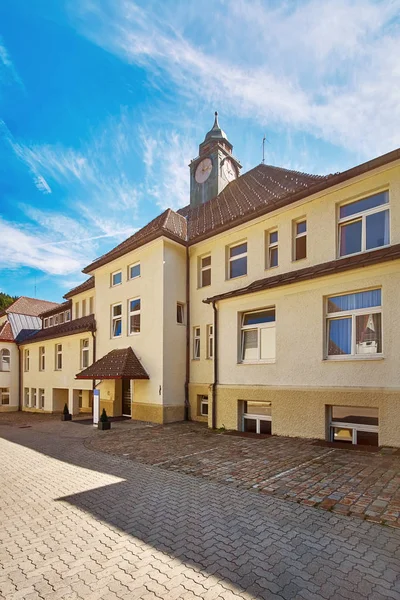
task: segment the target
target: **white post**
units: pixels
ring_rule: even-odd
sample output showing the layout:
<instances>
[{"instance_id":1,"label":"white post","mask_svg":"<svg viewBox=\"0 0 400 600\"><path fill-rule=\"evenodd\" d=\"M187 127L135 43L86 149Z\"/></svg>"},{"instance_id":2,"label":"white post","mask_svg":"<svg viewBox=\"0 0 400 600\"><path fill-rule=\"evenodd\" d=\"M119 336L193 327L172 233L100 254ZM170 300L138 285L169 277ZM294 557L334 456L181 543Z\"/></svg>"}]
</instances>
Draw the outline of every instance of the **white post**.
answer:
<instances>
[{"instance_id":1,"label":"white post","mask_svg":"<svg viewBox=\"0 0 400 600\"><path fill-rule=\"evenodd\" d=\"M100 402L100 390L94 388L93 393L93 426L97 426L98 422L99 422Z\"/></svg>"},{"instance_id":2,"label":"white post","mask_svg":"<svg viewBox=\"0 0 400 600\"><path fill-rule=\"evenodd\" d=\"M70 414L73 415L74 413L74 390L70 388L68 390L68 409Z\"/></svg>"},{"instance_id":3,"label":"white post","mask_svg":"<svg viewBox=\"0 0 400 600\"><path fill-rule=\"evenodd\" d=\"M134 380L131 379L130 381L131 395L131 420L133 417L133 411L134 393Z\"/></svg>"}]
</instances>

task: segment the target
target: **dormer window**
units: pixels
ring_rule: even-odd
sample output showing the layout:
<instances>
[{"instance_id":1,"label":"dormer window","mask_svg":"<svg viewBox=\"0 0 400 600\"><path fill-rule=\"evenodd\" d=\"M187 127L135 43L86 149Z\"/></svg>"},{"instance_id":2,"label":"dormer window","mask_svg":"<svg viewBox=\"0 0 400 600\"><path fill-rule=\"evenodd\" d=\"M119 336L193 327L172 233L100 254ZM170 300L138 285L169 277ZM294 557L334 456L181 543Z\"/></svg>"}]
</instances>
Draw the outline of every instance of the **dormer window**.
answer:
<instances>
[{"instance_id":1,"label":"dormer window","mask_svg":"<svg viewBox=\"0 0 400 600\"><path fill-rule=\"evenodd\" d=\"M49 327L49 319L47 318L45 318L43 322L43 327L44 329Z\"/></svg>"}]
</instances>

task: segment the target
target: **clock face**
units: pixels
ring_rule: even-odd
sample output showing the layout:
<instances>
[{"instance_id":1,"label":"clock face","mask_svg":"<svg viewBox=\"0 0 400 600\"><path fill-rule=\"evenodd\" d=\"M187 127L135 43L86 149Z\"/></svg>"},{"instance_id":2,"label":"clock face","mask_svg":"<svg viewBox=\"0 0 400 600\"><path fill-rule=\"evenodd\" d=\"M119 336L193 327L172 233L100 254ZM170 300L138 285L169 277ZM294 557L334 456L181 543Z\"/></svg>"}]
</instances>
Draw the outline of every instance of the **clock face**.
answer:
<instances>
[{"instance_id":1,"label":"clock face","mask_svg":"<svg viewBox=\"0 0 400 600\"><path fill-rule=\"evenodd\" d=\"M207 180L211 173L212 169L212 162L210 158L206 158L200 162L196 169L195 174L195 179L197 183L203 183Z\"/></svg>"},{"instance_id":2,"label":"clock face","mask_svg":"<svg viewBox=\"0 0 400 600\"><path fill-rule=\"evenodd\" d=\"M237 172L235 167L231 160L229 158L224 161L224 162L222 166L222 174L228 182L230 182L235 179L237 178Z\"/></svg>"}]
</instances>

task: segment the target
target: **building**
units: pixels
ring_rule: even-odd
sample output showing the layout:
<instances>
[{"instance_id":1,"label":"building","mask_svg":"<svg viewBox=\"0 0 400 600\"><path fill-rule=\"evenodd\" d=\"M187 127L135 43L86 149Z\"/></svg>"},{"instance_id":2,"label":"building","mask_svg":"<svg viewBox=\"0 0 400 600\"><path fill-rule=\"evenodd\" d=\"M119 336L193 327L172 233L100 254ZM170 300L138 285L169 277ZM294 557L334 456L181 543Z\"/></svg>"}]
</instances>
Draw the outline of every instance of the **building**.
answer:
<instances>
[{"instance_id":1,"label":"building","mask_svg":"<svg viewBox=\"0 0 400 600\"><path fill-rule=\"evenodd\" d=\"M43 329L19 347L35 354L35 372L23 373L23 389L40 386L39 350L42 346L57 364L57 344L62 346L62 361L72 366L61 381L61 373L51 373L48 410L58 410L67 396L72 410L78 411L76 395L98 386L102 406L112 415L128 414L136 419L167 422L188 418L208 422L210 427L324 439L352 444L376 444L400 447L400 374L398 369L400 308L397 299L400 281L400 149L341 173L319 176L261 164L244 174L216 115L214 124L199 147L199 155L190 164L190 204L179 211L166 210L137 233L83 269L90 279L66 295L72 321L50 325L51 310L42 315ZM88 361L83 361L83 340L89 340ZM64 390L61 402L54 389ZM66 303L55 310L66 310Z\"/></svg>"}]
</instances>

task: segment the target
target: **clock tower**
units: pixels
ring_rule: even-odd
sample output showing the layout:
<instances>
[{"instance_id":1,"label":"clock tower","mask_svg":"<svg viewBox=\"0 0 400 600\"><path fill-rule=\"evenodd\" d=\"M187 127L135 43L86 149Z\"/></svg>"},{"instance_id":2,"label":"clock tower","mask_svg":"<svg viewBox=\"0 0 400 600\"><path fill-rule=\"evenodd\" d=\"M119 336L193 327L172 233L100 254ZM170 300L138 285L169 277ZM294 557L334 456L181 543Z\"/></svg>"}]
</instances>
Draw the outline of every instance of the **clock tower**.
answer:
<instances>
[{"instance_id":1,"label":"clock tower","mask_svg":"<svg viewBox=\"0 0 400 600\"><path fill-rule=\"evenodd\" d=\"M232 152L233 145L229 142L225 133L220 127L218 121L218 113L215 111L215 118L213 127L206 135L204 140L199 146L199 156L191 161L190 166L190 207L192 208L204 203L216 196L224 189L226 185L238 177L241 169L241 165L237 159L233 157Z\"/></svg>"}]
</instances>

